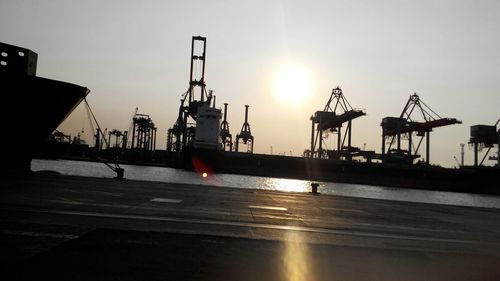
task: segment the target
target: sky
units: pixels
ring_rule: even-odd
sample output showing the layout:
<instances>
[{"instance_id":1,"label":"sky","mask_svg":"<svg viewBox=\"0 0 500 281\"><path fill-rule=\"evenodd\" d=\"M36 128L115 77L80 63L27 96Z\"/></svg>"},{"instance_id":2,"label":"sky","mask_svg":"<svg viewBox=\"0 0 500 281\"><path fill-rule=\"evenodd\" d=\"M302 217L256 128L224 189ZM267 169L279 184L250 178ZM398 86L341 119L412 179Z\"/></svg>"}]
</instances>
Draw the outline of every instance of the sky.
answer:
<instances>
[{"instance_id":1,"label":"sky","mask_svg":"<svg viewBox=\"0 0 500 281\"><path fill-rule=\"evenodd\" d=\"M102 128L128 130L134 110L149 115L158 128L157 149L165 149L167 130L176 121L181 95L188 90L191 43L191 36L207 36L206 71L206 85L217 97L217 108L228 102L228 120L233 137L241 130L244 118L244 105L249 104L249 121L255 140L254 153L285 153L297 156L310 147L311 124L309 118L315 111L323 109L333 88L340 86L353 108L364 109L367 115L353 121L353 146L381 152L381 119L387 116L399 116L409 96L416 92L422 100L441 116L459 119L464 123L436 129L431 135L431 163L449 167L457 166L453 156L460 157L460 144L468 142L471 125L484 124L493 125L500 117L500 1L431 1L314 1L257 0L251 1L144 1L0 0L0 34L2 42L27 48L38 53L38 76L79 84L92 90L87 99ZM83 130L82 137L92 144L89 122L84 106L79 106L58 129L73 136ZM472 150L466 145L465 163L472 164L473 158ZM330 139L326 145L334 145Z\"/></svg>"}]
</instances>

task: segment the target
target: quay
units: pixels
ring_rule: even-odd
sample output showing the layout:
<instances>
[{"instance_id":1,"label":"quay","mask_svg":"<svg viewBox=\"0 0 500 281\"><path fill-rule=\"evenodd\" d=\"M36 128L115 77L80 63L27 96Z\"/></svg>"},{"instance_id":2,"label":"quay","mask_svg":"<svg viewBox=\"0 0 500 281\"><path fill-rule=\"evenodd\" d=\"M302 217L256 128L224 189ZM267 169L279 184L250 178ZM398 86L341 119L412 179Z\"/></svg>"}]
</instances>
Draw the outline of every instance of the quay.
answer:
<instances>
[{"instance_id":1,"label":"quay","mask_svg":"<svg viewBox=\"0 0 500 281\"><path fill-rule=\"evenodd\" d=\"M10 275L9 280L296 280L500 280L500 208L480 208L347 197L331 195L228 188L223 187L70 176L38 172L0 175L0 264L4 273Z\"/></svg>"}]
</instances>

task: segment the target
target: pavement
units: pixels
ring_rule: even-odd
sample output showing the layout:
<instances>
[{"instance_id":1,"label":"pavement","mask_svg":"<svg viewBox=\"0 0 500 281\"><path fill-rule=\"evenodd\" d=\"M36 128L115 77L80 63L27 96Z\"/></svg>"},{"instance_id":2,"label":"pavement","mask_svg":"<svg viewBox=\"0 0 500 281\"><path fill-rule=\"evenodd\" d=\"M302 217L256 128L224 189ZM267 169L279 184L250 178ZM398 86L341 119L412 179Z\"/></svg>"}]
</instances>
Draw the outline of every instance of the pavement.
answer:
<instances>
[{"instance_id":1,"label":"pavement","mask_svg":"<svg viewBox=\"0 0 500 281\"><path fill-rule=\"evenodd\" d=\"M44 278L58 280L500 280L500 209L467 207L359 198L330 195L227 188L223 187L69 176L43 173L0 175L0 270L11 280L39 280Z\"/></svg>"}]
</instances>

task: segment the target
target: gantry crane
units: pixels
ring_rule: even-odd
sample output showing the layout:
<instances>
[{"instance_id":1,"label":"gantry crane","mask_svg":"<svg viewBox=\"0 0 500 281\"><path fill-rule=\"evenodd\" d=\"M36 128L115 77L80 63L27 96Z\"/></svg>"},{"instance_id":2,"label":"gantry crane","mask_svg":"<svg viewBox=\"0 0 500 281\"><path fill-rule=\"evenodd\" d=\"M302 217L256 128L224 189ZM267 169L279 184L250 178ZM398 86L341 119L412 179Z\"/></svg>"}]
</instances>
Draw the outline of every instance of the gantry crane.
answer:
<instances>
[{"instance_id":1,"label":"gantry crane","mask_svg":"<svg viewBox=\"0 0 500 281\"><path fill-rule=\"evenodd\" d=\"M124 134L122 131L115 129L114 129L108 132L108 144L111 146L108 148L120 148L120 147L123 143L124 138ZM113 147L112 137L114 137L114 145Z\"/></svg>"},{"instance_id":2,"label":"gantry crane","mask_svg":"<svg viewBox=\"0 0 500 281\"><path fill-rule=\"evenodd\" d=\"M175 151L180 153L185 146L194 140L195 128L193 122L189 123L187 122L191 119L196 121L199 107L205 104L209 106L211 103L212 95L206 91L205 74L206 46L206 37L194 36L192 38L191 54L190 75L189 88L182 96L181 103L179 109L178 117L174 125L168 130L167 145L167 150ZM199 89L199 97L198 99L196 93Z\"/></svg>"},{"instance_id":3,"label":"gantry crane","mask_svg":"<svg viewBox=\"0 0 500 281\"><path fill-rule=\"evenodd\" d=\"M497 132L497 126L500 122L500 118L494 125L477 125L471 126L471 133L470 137L469 144L473 145L474 149L474 167L481 166L488 155L491 149L496 145L498 145L497 156L490 156L489 159L492 160L497 160L497 166L500 167L500 128ZM484 147L488 148L481 161L482 162L478 162L478 151Z\"/></svg>"},{"instance_id":4,"label":"gantry crane","mask_svg":"<svg viewBox=\"0 0 500 281\"><path fill-rule=\"evenodd\" d=\"M311 149L308 155L312 157L334 159L339 159L352 160L352 157L361 151L360 149L352 146L351 138L352 126L352 120L367 114L362 110L354 110L343 94L341 87L337 87L332 90L331 95L324 108L323 111L316 111L310 119L312 123L311 132ZM324 134L327 130L331 132L337 132L337 150L332 150L324 149ZM347 123L344 132L342 139L342 128L344 123Z\"/></svg>"},{"instance_id":5,"label":"gantry crane","mask_svg":"<svg viewBox=\"0 0 500 281\"><path fill-rule=\"evenodd\" d=\"M232 136L229 130L229 124L227 121L227 109L228 103L224 103L224 117L223 121L220 126L220 135L223 147L223 151L224 150L232 151Z\"/></svg>"},{"instance_id":6,"label":"gantry crane","mask_svg":"<svg viewBox=\"0 0 500 281\"><path fill-rule=\"evenodd\" d=\"M133 119L132 141L131 145L131 149L134 150L150 151L154 151L156 147L156 135L157 129L154 124L149 115L143 114L138 114L136 113Z\"/></svg>"},{"instance_id":7,"label":"gantry crane","mask_svg":"<svg viewBox=\"0 0 500 281\"><path fill-rule=\"evenodd\" d=\"M131 141L129 138L129 134L132 132L133 128L134 121L133 121L135 117L138 112L138 107L136 107L133 114L132 113L130 124L128 130L124 132L124 143L127 144L123 147L124 151L126 148L131 146Z\"/></svg>"},{"instance_id":8,"label":"gantry crane","mask_svg":"<svg viewBox=\"0 0 500 281\"><path fill-rule=\"evenodd\" d=\"M442 118L422 101L415 92L409 98L402 112L399 117L384 117L381 124L382 128L382 158L383 162L391 162L412 164L414 160L420 157L418 153L424 138L426 139L426 164L430 164L430 134L434 128L456 124L461 124L462 122L454 118ZM419 112L423 121L416 121L414 112ZM414 135L420 138L416 147L414 147L413 138ZM407 139L407 149L403 149L402 142ZM394 143L396 143L396 148L393 148ZM386 150L386 142L389 144Z\"/></svg>"},{"instance_id":9,"label":"gantry crane","mask_svg":"<svg viewBox=\"0 0 500 281\"><path fill-rule=\"evenodd\" d=\"M237 134L235 142L235 151L239 153L239 143L241 142L246 145L247 145L247 151L245 152L252 153L253 153L254 139L253 135L251 133L250 125L248 122L248 111L249 105L245 105L245 120L242 126L242 128L240 134Z\"/></svg>"}]
</instances>

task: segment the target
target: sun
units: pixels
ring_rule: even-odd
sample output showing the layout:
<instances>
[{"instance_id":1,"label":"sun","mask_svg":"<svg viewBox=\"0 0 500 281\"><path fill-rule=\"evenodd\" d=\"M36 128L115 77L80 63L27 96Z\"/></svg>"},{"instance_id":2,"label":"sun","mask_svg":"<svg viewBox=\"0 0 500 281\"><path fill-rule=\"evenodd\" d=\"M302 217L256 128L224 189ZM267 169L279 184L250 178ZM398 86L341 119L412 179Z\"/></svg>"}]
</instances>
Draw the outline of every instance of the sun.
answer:
<instances>
[{"instance_id":1,"label":"sun","mask_svg":"<svg viewBox=\"0 0 500 281\"><path fill-rule=\"evenodd\" d=\"M283 102L294 105L297 105L305 101L311 94L312 90L312 86L311 77L309 73L305 68L295 65L286 65L276 76L275 81L275 90L276 96L280 102Z\"/></svg>"}]
</instances>

